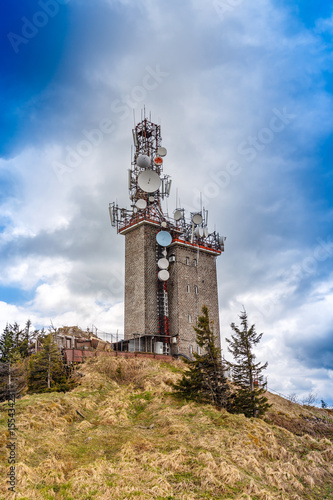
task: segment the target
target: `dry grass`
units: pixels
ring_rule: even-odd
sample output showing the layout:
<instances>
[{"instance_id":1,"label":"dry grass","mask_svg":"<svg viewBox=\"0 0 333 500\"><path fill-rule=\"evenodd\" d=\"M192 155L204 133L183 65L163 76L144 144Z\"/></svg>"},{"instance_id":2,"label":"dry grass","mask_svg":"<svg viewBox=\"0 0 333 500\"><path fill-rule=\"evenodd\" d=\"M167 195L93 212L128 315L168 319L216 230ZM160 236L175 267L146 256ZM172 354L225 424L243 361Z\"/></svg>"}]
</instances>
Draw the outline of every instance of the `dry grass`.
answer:
<instances>
[{"instance_id":1,"label":"dry grass","mask_svg":"<svg viewBox=\"0 0 333 500\"><path fill-rule=\"evenodd\" d=\"M85 374L80 385L70 393L62 394L58 393L26 396L16 403L19 450L17 499L24 500L57 499L67 500L152 499L164 500L235 499L265 500L272 499L333 499L333 440L316 433L315 422L320 426L325 416L327 429L332 425L321 410L306 409L269 394L273 406L267 421L259 419L247 419L242 415L231 415L207 405L180 402L172 397L170 384L180 376L182 364L178 362L168 364L146 359L131 359L103 358L85 365L79 370ZM8 471L6 441L6 415L2 404L0 426L0 468L3 478ZM312 425L314 433L294 432L273 420L281 417L288 422L301 420ZM11 498L4 483L0 488L0 499Z\"/></svg>"}]
</instances>

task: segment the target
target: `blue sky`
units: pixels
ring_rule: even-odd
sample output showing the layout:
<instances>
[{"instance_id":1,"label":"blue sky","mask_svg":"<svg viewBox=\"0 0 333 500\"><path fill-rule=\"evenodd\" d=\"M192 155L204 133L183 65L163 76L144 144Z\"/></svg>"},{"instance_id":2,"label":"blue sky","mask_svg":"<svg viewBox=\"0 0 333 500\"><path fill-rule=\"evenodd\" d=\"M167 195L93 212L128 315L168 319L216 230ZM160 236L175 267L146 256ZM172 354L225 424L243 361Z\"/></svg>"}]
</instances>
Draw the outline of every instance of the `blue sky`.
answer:
<instances>
[{"instance_id":1,"label":"blue sky","mask_svg":"<svg viewBox=\"0 0 333 500\"><path fill-rule=\"evenodd\" d=\"M244 304L250 319L264 335L257 353L259 359L270 362L267 372L270 388L283 394L296 393L300 399L311 391L333 404L333 264L332 141L333 115L332 56L333 8L328 2L261 0L252 5L244 0L174 1L96 0L93 4L80 0L10 1L4 5L1 26L0 210L0 329L8 322L32 320L35 327L77 324L84 328L94 325L107 332L123 331L123 294L124 240L110 228L107 204L116 199L121 206L129 206L127 182L134 111L138 122L143 104L162 127L163 144L168 150L164 171L173 177L173 190L165 210L174 210L176 187L183 206L190 210L198 208L201 191L211 225L227 237L225 252L218 260L219 294L222 343L231 333L230 322L236 322Z\"/></svg>"}]
</instances>

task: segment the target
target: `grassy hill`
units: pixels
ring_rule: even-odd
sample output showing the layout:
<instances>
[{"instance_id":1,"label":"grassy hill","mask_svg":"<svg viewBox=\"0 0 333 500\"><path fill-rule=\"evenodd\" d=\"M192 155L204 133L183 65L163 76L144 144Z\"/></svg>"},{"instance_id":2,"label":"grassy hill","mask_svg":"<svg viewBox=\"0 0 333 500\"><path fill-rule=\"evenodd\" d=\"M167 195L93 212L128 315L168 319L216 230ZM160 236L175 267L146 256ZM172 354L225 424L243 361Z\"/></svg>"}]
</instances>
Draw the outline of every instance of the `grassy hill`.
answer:
<instances>
[{"instance_id":1,"label":"grassy hill","mask_svg":"<svg viewBox=\"0 0 333 500\"><path fill-rule=\"evenodd\" d=\"M54 393L25 396L16 403L16 419L18 430L17 495L8 495L6 483L1 483L0 499L14 498L27 500L44 499L83 500L135 499L139 500L256 499L333 499L333 413L327 410L301 407L277 396L267 394L273 406L265 419L248 419L241 415L232 415L209 406L178 401L172 396L170 384L180 378L183 364L175 361L169 364L147 359L133 359L105 358L87 363L78 369L83 375L77 388L69 393ZM4 479L8 471L7 459L8 455L6 430L7 424L6 404L0 404L0 467L1 475Z\"/></svg>"}]
</instances>

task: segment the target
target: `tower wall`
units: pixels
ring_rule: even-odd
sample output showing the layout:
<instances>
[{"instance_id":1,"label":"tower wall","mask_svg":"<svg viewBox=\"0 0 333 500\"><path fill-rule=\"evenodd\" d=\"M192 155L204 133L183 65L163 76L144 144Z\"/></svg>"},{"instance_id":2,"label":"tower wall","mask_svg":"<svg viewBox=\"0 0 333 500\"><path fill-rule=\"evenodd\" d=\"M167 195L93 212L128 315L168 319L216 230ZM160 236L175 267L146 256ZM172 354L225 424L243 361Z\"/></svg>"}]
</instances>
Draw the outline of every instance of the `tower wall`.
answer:
<instances>
[{"instance_id":1,"label":"tower wall","mask_svg":"<svg viewBox=\"0 0 333 500\"><path fill-rule=\"evenodd\" d=\"M181 353L189 355L193 352L197 352L196 334L193 328L204 304L208 307L210 320L213 321L213 329L220 343L219 320L218 293L216 266L216 256L203 250L194 249L190 246L175 242L168 249L168 260L171 255L175 255L175 262L171 262L169 268L170 277L167 282L170 337L177 337L177 344L171 344L172 353ZM135 334L146 335L157 335L159 331L158 326L158 306L157 287L158 279L156 234L161 228L157 225L150 224L145 221L127 230L125 237L125 339L131 339Z\"/></svg>"},{"instance_id":2,"label":"tower wall","mask_svg":"<svg viewBox=\"0 0 333 500\"><path fill-rule=\"evenodd\" d=\"M156 335L158 331L157 276L156 249L156 235L160 228L145 222L129 230L125 235L125 328L124 335L125 339L133 338L133 334L148 335Z\"/></svg>"},{"instance_id":3,"label":"tower wall","mask_svg":"<svg viewBox=\"0 0 333 500\"><path fill-rule=\"evenodd\" d=\"M201 250L194 249L189 246L173 243L168 250L168 257L173 254L176 260L170 264L170 280L168 281L169 301L170 336L179 336L177 346L173 345L172 351L190 355L192 346L192 352L197 352L196 334L192 326L196 326L197 319L201 314L203 304L208 307L210 321L213 321L213 330L220 346L219 316L217 274L216 269L216 256Z\"/></svg>"}]
</instances>

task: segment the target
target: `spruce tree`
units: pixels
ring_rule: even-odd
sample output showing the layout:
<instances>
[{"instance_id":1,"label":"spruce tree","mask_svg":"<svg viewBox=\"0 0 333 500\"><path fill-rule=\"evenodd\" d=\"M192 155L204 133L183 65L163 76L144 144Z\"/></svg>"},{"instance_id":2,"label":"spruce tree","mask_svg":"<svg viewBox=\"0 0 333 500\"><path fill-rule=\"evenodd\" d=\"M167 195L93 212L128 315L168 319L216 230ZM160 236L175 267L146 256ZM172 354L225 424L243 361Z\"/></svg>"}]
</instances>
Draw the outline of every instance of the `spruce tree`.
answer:
<instances>
[{"instance_id":1,"label":"spruce tree","mask_svg":"<svg viewBox=\"0 0 333 500\"><path fill-rule=\"evenodd\" d=\"M173 386L176 392L180 397L213 404L222 408L227 408L230 392L224 372L221 356L221 352L218 346L216 345L217 341L213 331L213 322L209 322L209 314L207 306L202 306L202 315L198 318L197 325L194 329L196 332L196 341L201 350L201 354L193 353L194 361L185 361L188 365L188 369L181 380Z\"/></svg>"},{"instance_id":2,"label":"spruce tree","mask_svg":"<svg viewBox=\"0 0 333 500\"><path fill-rule=\"evenodd\" d=\"M235 391L232 396L232 406L231 411L238 413L243 413L248 417L260 417L267 411L270 406L266 397L263 395L266 390L259 386L263 381L262 371L266 369L268 364L255 363L256 356L253 352L253 348L259 343L262 337L263 333L257 335L254 324L249 328L248 323L247 314L244 308L240 315L242 329L232 323L231 327L234 332L230 339L225 339L229 343L228 350L234 356L235 363L227 362L231 368L233 381L235 385Z\"/></svg>"},{"instance_id":3,"label":"spruce tree","mask_svg":"<svg viewBox=\"0 0 333 500\"><path fill-rule=\"evenodd\" d=\"M19 324L15 322L13 325L7 324L0 338L0 362L6 363L9 362L13 363L21 360L27 357L29 353L28 351L29 343L31 339L30 330L31 322L28 320L24 329L25 330L20 330Z\"/></svg>"},{"instance_id":4,"label":"spruce tree","mask_svg":"<svg viewBox=\"0 0 333 500\"><path fill-rule=\"evenodd\" d=\"M29 361L28 382L28 388L29 392L40 392L61 391L65 391L71 388L68 382L65 368L63 364L61 355L51 333L41 339L42 345L41 351L31 356Z\"/></svg>"}]
</instances>

